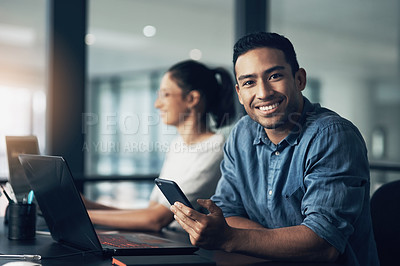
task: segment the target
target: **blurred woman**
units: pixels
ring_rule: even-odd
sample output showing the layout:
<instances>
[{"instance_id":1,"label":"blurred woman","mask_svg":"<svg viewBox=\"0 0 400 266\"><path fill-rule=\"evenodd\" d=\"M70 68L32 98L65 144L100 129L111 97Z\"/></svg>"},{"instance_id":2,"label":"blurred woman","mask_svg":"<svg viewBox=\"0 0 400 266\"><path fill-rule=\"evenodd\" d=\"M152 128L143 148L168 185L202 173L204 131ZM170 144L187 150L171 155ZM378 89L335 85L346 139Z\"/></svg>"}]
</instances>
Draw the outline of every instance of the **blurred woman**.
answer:
<instances>
[{"instance_id":1,"label":"blurred woman","mask_svg":"<svg viewBox=\"0 0 400 266\"><path fill-rule=\"evenodd\" d=\"M224 139L223 135L214 133L212 128L220 128L227 125L234 120L235 113L234 100L234 85L228 72L222 68L211 69L196 61L189 60L178 63L170 68L163 76L155 105L160 111L161 118L164 124L175 126L179 134L171 143L160 174L160 178L174 180L181 188L195 209L199 210L199 206L196 201L199 198L208 198L214 194L215 188L220 176L219 164L222 160ZM181 228L173 218L173 213L169 210L170 204L156 186L151 193L149 206L143 209L125 210L107 207L85 201L88 208L94 207L96 210L89 210L90 219L95 224L123 229L158 231L167 226L171 228Z\"/></svg>"}]
</instances>

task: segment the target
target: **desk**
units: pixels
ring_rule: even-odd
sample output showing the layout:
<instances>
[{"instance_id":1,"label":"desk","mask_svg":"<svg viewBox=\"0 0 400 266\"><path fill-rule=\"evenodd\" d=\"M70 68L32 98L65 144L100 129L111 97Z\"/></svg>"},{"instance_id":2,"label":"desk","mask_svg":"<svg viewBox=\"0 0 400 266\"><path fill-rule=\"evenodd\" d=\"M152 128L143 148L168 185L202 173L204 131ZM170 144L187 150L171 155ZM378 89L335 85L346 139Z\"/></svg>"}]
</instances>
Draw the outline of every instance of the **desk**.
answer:
<instances>
[{"instance_id":1,"label":"desk","mask_svg":"<svg viewBox=\"0 0 400 266\"><path fill-rule=\"evenodd\" d=\"M7 236L7 226L3 226L3 218L0 216L0 253L5 254L29 254L34 255L38 254L45 258L40 262L44 266L72 265L93 266L111 266L111 258L102 258L101 256L90 254L81 255L81 254L66 257L47 259L44 257L51 257L60 256L79 252L75 249L67 247L54 242L51 236L38 234L36 236L34 240L9 240ZM218 266L245 265L255 265L286 266L284 265L297 266L309 265L318 266L337 266L337 264L327 263L303 263L275 262L269 261L254 257L239 254L223 252L224 251L212 251L201 249L195 254L214 260ZM170 232L163 232L162 235L169 237L173 237L182 241L188 241L187 235L182 233ZM6 260L0 259L0 265L13 260Z\"/></svg>"}]
</instances>

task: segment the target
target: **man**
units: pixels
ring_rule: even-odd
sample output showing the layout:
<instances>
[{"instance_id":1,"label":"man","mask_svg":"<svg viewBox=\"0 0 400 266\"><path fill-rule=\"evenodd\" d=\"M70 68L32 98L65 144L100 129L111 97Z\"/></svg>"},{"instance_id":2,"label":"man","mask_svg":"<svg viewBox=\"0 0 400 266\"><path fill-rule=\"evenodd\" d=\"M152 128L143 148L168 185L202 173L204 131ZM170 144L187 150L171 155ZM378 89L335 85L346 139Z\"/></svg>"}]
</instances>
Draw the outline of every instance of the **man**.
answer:
<instances>
[{"instance_id":1,"label":"man","mask_svg":"<svg viewBox=\"0 0 400 266\"><path fill-rule=\"evenodd\" d=\"M274 33L254 33L241 38L235 45L233 59L237 94L248 115L242 118L233 129L224 149L224 159L221 165L222 176L212 200L198 200L199 204L210 210L208 215L201 214L177 202L171 207L176 219L189 234L192 244L208 249L219 249L277 260L310 261L336 261L349 265L379 265L371 224L369 201L369 167L366 148L363 138L355 126L335 113L316 104L312 104L301 94L306 84L306 72L298 64L293 46L287 38Z\"/></svg>"}]
</instances>

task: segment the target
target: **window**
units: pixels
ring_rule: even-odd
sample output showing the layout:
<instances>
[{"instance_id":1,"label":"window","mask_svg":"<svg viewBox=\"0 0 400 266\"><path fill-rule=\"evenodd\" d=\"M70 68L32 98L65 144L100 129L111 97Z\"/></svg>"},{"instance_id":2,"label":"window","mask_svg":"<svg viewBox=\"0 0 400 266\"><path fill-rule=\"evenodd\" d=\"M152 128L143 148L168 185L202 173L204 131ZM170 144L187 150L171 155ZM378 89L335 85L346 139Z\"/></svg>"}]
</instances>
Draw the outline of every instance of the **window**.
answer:
<instances>
[{"instance_id":1,"label":"window","mask_svg":"<svg viewBox=\"0 0 400 266\"><path fill-rule=\"evenodd\" d=\"M0 132L0 177L4 178L8 178L8 168L5 150L5 135L37 135L39 141L40 149L43 153L45 149L45 120L46 101L45 38L44 34L46 25L46 0L40 0L32 1L27 0L23 1L2 1L0 8L0 119L1 123Z\"/></svg>"},{"instance_id":2,"label":"window","mask_svg":"<svg viewBox=\"0 0 400 266\"><path fill-rule=\"evenodd\" d=\"M6 0L2 0L0 6L0 178L4 180L8 179L8 164L6 155L5 138L6 135L36 135L39 141L40 151L45 154L46 100L46 53L45 49L46 45L45 35L46 23L46 7L47 1L43 0L22 0L18 1ZM2 196L0 199L0 213L2 214L7 203Z\"/></svg>"},{"instance_id":3,"label":"window","mask_svg":"<svg viewBox=\"0 0 400 266\"><path fill-rule=\"evenodd\" d=\"M162 124L154 104L161 77L168 68L179 61L189 59L200 60L206 64L231 68L231 51L234 40L233 6L234 1L159 0L111 1L98 0L89 2L89 22L87 35L89 84L85 122L87 126L85 146L86 172L88 176L106 175L110 177L137 176L150 177L148 181L124 182L88 183L85 187L85 193L91 198L109 204L117 204L118 198L124 195L124 202L137 202L137 195L140 190L140 205L147 200L153 185L152 178L157 176L161 168L165 152L172 138L176 136L176 130Z\"/></svg>"},{"instance_id":4,"label":"window","mask_svg":"<svg viewBox=\"0 0 400 266\"><path fill-rule=\"evenodd\" d=\"M400 5L398 1L386 0L378 1L367 1L360 5L356 3L347 3L344 10L342 2L334 0L323 1L313 0L302 1L290 0L271 0L270 29L286 36L293 42L298 56L299 64L306 69L309 80L318 81L318 96L322 105L331 109L353 122L360 130L368 147L372 171L371 176L371 192L382 184L395 179L400 179L399 172L388 172L374 171L374 166L378 158L373 156L372 151L385 148L385 152L379 160L400 163L399 143L400 127L398 121L398 117L400 113L400 83L398 78L399 68L399 16L398 12ZM383 140L379 142L372 140L377 128L385 132L386 147L376 147L384 144ZM315 93L316 83L307 84L305 94Z\"/></svg>"}]
</instances>

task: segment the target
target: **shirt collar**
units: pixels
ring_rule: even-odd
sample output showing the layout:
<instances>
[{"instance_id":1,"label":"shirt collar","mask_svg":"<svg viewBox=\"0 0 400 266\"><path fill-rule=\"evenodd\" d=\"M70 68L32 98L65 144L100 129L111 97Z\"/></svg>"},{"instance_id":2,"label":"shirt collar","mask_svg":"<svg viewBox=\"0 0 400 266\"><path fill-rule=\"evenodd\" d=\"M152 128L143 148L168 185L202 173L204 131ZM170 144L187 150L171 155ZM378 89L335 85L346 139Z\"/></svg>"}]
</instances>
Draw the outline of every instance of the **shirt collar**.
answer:
<instances>
[{"instance_id":1,"label":"shirt collar","mask_svg":"<svg viewBox=\"0 0 400 266\"><path fill-rule=\"evenodd\" d=\"M268 141L269 143L269 140L264 129L261 125L257 123L257 134L253 142L253 145L257 145L261 143L262 142L266 144L267 144L264 140Z\"/></svg>"},{"instance_id":2,"label":"shirt collar","mask_svg":"<svg viewBox=\"0 0 400 266\"><path fill-rule=\"evenodd\" d=\"M291 131L287 137L278 144L279 145L284 141L285 141L291 146L297 145L299 141L299 137L301 133L304 129L305 124L308 114L312 113L314 109L313 105L307 98L303 96L303 100L304 102L303 106L303 110L300 118L293 129ZM257 134L253 142L253 145L257 145L261 143L262 142L266 144L267 144L271 143L264 129L261 125L257 123Z\"/></svg>"}]
</instances>

